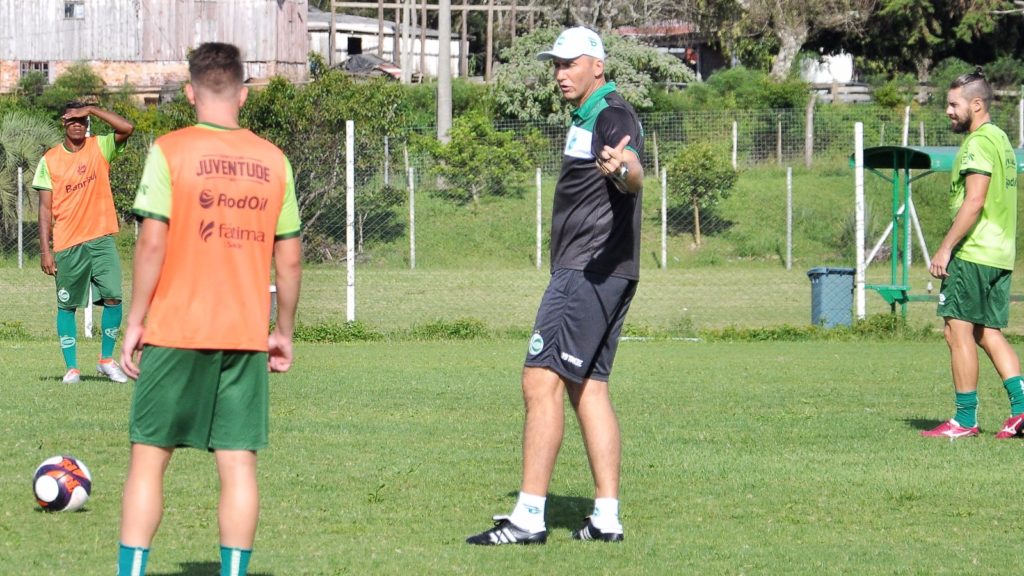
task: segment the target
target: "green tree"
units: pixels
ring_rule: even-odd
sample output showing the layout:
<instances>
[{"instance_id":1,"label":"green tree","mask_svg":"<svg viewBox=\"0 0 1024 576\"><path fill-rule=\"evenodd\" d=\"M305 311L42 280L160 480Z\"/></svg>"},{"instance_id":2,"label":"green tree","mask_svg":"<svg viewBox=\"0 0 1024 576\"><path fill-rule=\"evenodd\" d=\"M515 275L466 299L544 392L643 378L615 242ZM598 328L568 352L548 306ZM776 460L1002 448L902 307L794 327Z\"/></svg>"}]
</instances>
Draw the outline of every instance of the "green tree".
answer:
<instances>
[{"instance_id":1,"label":"green tree","mask_svg":"<svg viewBox=\"0 0 1024 576\"><path fill-rule=\"evenodd\" d=\"M449 195L464 203L478 203L481 195L505 195L520 179L531 164L527 145L517 139L513 132L496 130L491 120L481 113L474 112L455 119L449 134L450 140L446 145L431 138L424 138L422 144L435 162L432 173L441 178Z\"/></svg>"},{"instance_id":2,"label":"green tree","mask_svg":"<svg viewBox=\"0 0 1024 576\"><path fill-rule=\"evenodd\" d=\"M771 67L771 78L782 80L788 77L800 51L812 34L826 30L838 30L850 33L859 31L872 12L878 0L736 0L742 10L740 30L749 34L760 30L778 42L778 49Z\"/></svg>"},{"instance_id":3,"label":"green tree","mask_svg":"<svg viewBox=\"0 0 1024 576\"><path fill-rule=\"evenodd\" d=\"M495 72L492 93L498 113L506 117L531 121L541 120L555 124L565 124L572 106L564 100L554 81L551 64L535 59L538 53L549 49L560 32L560 28L541 28L517 38L511 47L502 52L503 63L498 66ZM649 109L653 104L650 92L653 83L674 82L689 82L695 79L693 73L675 57L659 52L653 47L643 45L630 38L607 33L603 38L608 56L605 70L607 79L615 82L622 97L639 110Z\"/></svg>"},{"instance_id":4,"label":"green tree","mask_svg":"<svg viewBox=\"0 0 1024 576\"><path fill-rule=\"evenodd\" d=\"M692 209L694 244L699 248L702 243L700 224L700 210L710 208L730 195L738 177L738 173L732 166L726 155L720 148L704 142L697 142L687 146L671 159L667 168L667 180L668 192L675 203L687 206Z\"/></svg>"},{"instance_id":5,"label":"green tree","mask_svg":"<svg viewBox=\"0 0 1024 576\"><path fill-rule=\"evenodd\" d=\"M363 223L386 211L383 203L392 202L392 206L400 202L403 196L390 193L376 179L383 164L383 137L388 136L396 146L405 126L402 85L382 79L360 82L337 70L325 70L309 84L297 86L282 78L273 78L265 89L250 91L249 101L242 110L241 123L281 147L292 163L296 186L296 192L308 245L316 252L307 255L318 259L329 258L330 246L342 240L336 235L345 228L337 220L344 217L346 120L353 120L355 128L355 161L357 193L357 213L364 214ZM359 236L360 249L371 233Z\"/></svg>"},{"instance_id":6,"label":"green tree","mask_svg":"<svg viewBox=\"0 0 1024 576\"><path fill-rule=\"evenodd\" d=\"M1019 17L1004 14L1014 6L1010 0L878 0L878 6L861 38L850 46L852 51L859 54L877 71L893 76L898 72L914 71L918 82L929 82L933 65L945 57L961 57L978 64L999 56L1015 56L1019 54L1019 43L1022 27Z\"/></svg>"},{"instance_id":7,"label":"green tree","mask_svg":"<svg viewBox=\"0 0 1024 576\"><path fill-rule=\"evenodd\" d=\"M59 130L50 122L38 116L22 111L11 111L0 117L0 182L0 220L5 231L12 231L17 224L17 175L19 167L23 168L24 186L28 189L40 159L47 149L57 144L61 138Z\"/></svg>"},{"instance_id":8,"label":"green tree","mask_svg":"<svg viewBox=\"0 0 1024 576\"><path fill-rule=\"evenodd\" d=\"M33 105L47 110L55 114L61 113L66 103L73 101L88 101L97 102L103 105L106 94L105 82L85 63L75 63L67 68L51 85L46 87L41 94L33 100Z\"/></svg>"}]
</instances>

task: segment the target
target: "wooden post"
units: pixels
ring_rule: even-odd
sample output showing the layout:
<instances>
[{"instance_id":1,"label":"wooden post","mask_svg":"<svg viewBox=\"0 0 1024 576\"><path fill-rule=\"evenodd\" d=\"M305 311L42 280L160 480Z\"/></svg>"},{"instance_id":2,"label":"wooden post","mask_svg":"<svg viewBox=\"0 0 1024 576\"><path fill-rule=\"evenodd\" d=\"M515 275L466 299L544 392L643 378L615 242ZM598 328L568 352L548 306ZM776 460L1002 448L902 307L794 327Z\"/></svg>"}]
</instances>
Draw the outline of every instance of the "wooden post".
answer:
<instances>
[{"instance_id":1,"label":"wooden post","mask_svg":"<svg viewBox=\"0 0 1024 576\"><path fill-rule=\"evenodd\" d=\"M485 81L489 82L492 77L493 38L493 32L494 0L488 0L488 7L486 33L486 46L485 69Z\"/></svg>"},{"instance_id":2,"label":"wooden post","mask_svg":"<svg viewBox=\"0 0 1024 576\"><path fill-rule=\"evenodd\" d=\"M383 59L384 27L384 0L378 0L378 38L377 55Z\"/></svg>"},{"instance_id":3,"label":"wooden post","mask_svg":"<svg viewBox=\"0 0 1024 576\"><path fill-rule=\"evenodd\" d=\"M517 24L516 20L517 8L517 0L512 0L510 8L510 36L513 41L516 37L517 33Z\"/></svg>"},{"instance_id":4,"label":"wooden post","mask_svg":"<svg viewBox=\"0 0 1024 576\"><path fill-rule=\"evenodd\" d=\"M814 132L813 121L814 123L814 109L816 100L816 96L812 94L809 99L806 111L805 142L804 159L805 163L805 167L810 168L813 160Z\"/></svg>"},{"instance_id":5,"label":"wooden post","mask_svg":"<svg viewBox=\"0 0 1024 576\"><path fill-rule=\"evenodd\" d=\"M393 41L393 45L392 60L397 66L401 67L402 63L401 36L400 32L402 29L402 9L396 7L395 12L395 26L392 37Z\"/></svg>"},{"instance_id":6,"label":"wooden post","mask_svg":"<svg viewBox=\"0 0 1024 576\"><path fill-rule=\"evenodd\" d=\"M652 132L652 139L654 162L654 170L655 174L660 174L660 168L659 149L658 144L657 131Z\"/></svg>"},{"instance_id":7,"label":"wooden post","mask_svg":"<svg viewBox=\"0 0 1024 576\"><path fill-rule=\"evenodd\" d=\"M426 0L423 0L423 4L421 6L421 12L419 24L420 28L419 41L420 39L420 73L424 76L426 76L428 72L426 62L426 38L427 16Z\"/></svg>"},{"instance_id":8,"label":"wooden post","mask_svg":"<svg viewBox=\"0 0 1024 576\"><path fill-rule=\"evenodd\" d=\"M329 51L328 60L328 66L332 68L335 63L336 47L336 36L335 13L333 1L331 5L331 10L328 35L328 47Z\"/></svg>"},{"instance_id":9,"label":"wooden post","mask_svg":"<svg viewBox=\"0 0 1024 576\"><path fill-rule=\"evenodd\" d=\"M467 6L464 0L463 5L463 9L460 16L460 35L459 58L459 76L467 79L469 75L468 64L468 32L467 25L468 15Z\"/></svg>"},{"instance_id":10,"label":"wooden post","mask_svg":"<svg viewBox=\"0 0 1024 576\"><path fill-rule=\"evenodd\" d=\"M783 151L782 140L782 123L780 119L777 123L777 141L776 145L777 159L778 165L781 166L783 161L782 156Z\"/></svg>"}]
</instances>

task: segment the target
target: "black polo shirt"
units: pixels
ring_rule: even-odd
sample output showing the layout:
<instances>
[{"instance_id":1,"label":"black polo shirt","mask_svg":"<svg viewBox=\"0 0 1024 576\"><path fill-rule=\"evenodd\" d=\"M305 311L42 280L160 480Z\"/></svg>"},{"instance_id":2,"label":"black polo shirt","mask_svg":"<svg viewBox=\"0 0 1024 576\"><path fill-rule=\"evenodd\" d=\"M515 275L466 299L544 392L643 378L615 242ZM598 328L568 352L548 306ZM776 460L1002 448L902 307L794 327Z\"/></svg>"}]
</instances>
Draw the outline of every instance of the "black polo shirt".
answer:
<instances>
[{"instance_id":1,"label":"black polo shirt","mask_svg":"<svg viewBox=\"0 0 1024 576\"><path fill-rule=\"evenodd\" d=\"M642 211L641 193L631 194L619 191L611 179L602 174L595 164L598 155L605 145L615 147L626 134L631 137L627 147L642 159L643 131L634 109L616 92L614 83L606 83L596 91L577 109L572 112L572 122L566 141L561 172L556 187L553 208L551 246L551 270L571 269L636 280L639 276L640 235Z\"/></svg>"}]
</instances>

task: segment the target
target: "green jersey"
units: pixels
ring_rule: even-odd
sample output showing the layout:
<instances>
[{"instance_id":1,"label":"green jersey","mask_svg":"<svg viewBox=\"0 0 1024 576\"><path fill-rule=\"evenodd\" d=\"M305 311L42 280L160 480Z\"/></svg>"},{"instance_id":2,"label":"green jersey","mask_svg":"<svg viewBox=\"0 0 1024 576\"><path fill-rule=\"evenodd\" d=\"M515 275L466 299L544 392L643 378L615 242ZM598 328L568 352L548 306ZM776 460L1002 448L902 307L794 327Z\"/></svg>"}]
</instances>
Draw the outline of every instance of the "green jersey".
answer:
<instances>
[{"instance_id":1,"label":"green jersey","mask_svg":"<svg viewBox=\"0 0 1024 576\"><path fill-rule=\"evenodd\" d=\"M982 125L966 137L955 158L952 171L950 208L954 219L966 196L966 179L969 174L979 174L989 176L990 180L983 207L977 221L954 251L954 256L966 261L1007 270L1013 270L1015 259L1017 204L1017 182L1016 157L1007 136L1000 128L989 122Z\"/></svg>"}]
</instances>

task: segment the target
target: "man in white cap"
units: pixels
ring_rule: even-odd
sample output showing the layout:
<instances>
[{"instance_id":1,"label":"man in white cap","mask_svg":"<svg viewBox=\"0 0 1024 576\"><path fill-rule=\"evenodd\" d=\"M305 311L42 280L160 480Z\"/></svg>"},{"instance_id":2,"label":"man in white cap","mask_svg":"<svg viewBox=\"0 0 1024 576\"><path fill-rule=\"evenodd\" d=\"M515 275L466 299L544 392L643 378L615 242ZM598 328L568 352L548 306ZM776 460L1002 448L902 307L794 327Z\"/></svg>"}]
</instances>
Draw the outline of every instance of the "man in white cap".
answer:
<instances>
[{"instance_id":1,"label":"man in white cap","mask_svg":"<svg viewBox=\"0 0 1024 576\"><path fill-rule=\"evenodd\" d=\"M495 526L466 540L471 544L487 545L544 543L547 539L544 510L548 488L564 432L563 396L567 393L579 421L595 484L594 511L571 536L578 540L623 541L623 529L617 514L621 449L619 427L610 398L608 383L622 325L638 282L640 244L643 130L632 107L616 92L615 84L604 79L605 52L600 37L589 29L578 27L563 31L551 50L537 55L539 60L552 61L554 77L564 98L575 106L553 204L551 247L551 279L539 308L522 373L522 387L526 411L523 445L523 473L519 497L511 516L495 516Z\"/></svg>"}]
</instances>

